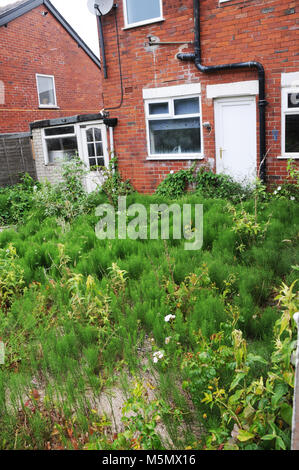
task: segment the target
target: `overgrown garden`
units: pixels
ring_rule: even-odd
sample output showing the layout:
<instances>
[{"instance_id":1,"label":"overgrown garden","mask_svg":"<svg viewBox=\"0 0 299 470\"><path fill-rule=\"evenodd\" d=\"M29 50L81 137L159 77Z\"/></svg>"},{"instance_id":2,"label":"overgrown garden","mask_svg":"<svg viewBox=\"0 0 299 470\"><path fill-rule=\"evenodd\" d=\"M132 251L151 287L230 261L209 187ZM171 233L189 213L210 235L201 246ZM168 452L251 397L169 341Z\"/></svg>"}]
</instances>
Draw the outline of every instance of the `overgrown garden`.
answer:
<instances>
[{"instance_id":1,"label":"overgrown garden","mask_svg":"<svg viewBox=\"0 0 299 470\"><path fill-rule=\"evenodd\" d=\"M290 448L292 408L294 385L294 355L297 333L293 316L298 309L298 184L280 186L270 195L260 182L251 190L245 189L228 178L207 172L182 171L169 176L152 196L138 194L115 172L108 170L102 190L87 196L82 186L80 165L75 161L64 168L64 181L56 187L38 184L26 177L19 187L0 190L0 225L17 225L0 233L0 340L5 344L5 361L0 367L0 449L11 449L286 449ZM204 204L203 249L196 251L184 251L184 240L99 240L94 230L98 222L94 209L102 202L116 203L117 196L127 194L128 204L137 202L148 208L153 203ZM123 395L119 420L100 401L104 393L112 400L119 389ZM187 182L194 184L191 192L185 192ZM298 177L291 165L292 177Z\"/></svg>"}]
</instances>

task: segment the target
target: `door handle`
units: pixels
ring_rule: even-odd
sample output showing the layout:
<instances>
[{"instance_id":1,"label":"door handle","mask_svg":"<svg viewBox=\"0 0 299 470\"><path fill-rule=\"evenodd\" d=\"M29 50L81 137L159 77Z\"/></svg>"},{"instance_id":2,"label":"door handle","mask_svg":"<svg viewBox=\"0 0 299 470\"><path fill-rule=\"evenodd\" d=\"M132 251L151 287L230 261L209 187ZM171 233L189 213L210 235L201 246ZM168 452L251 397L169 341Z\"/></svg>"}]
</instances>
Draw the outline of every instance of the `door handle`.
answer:
<instances>
[{"instance_id":1,"label":"door handle","mask_svg":"<svg viewBox=\"0 0 299 470\"><path fill-rule=\"evenodd\" d=\"M221 146L220 149L220 158L221 160L223 156L223 152L225 151L225 148L224 150Z\"/></svg>"}]
</instances>

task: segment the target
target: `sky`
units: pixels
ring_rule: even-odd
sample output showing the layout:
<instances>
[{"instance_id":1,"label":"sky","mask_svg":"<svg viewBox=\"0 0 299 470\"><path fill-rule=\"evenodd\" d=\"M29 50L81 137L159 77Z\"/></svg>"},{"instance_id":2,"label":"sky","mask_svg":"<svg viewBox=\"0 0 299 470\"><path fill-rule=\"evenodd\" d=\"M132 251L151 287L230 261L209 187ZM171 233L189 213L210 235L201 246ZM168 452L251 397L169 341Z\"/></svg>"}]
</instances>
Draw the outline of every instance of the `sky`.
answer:
<instances>
[{"instance_id":1,"label":"sky","mask_svg":"<svg viewBox=\"0 0 299 470\"><path fill-rule=\"evenodd\" d=\"M50 0L55 7L64 17L97 56L99 56L99 44L97 28L96 17L89 10L87 6L87 0ZM0 6L4 6L16 2L16 0L0 0Z\"/></svg>"}]
</instances>

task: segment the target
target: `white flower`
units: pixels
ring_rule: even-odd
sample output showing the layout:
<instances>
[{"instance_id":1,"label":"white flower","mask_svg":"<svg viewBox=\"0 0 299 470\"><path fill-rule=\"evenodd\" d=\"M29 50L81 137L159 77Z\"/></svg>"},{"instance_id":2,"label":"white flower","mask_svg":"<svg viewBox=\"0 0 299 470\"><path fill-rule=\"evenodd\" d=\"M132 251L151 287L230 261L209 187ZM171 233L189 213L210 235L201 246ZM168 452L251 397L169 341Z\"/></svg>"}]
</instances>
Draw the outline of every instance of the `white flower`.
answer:
<instances>
[{"instance_id":1,"label":"white flower","mask_svg":"<svg viewBox=\"0 0 299 470\"><path fill-rule=\"evenodd\" d=\"M290 198L291 201L294 201L295 199L294 195L293 197L292 195Z\"/></svg>"},{"instance_id":2,"label":"white flower","mask_svg":"<svg viewBox=\"0 0 299 470\"><path fill-rule=\"evenodd\" d=\"M173 174L174 172L174 170L172 170L171 169L170 174Z\"/></svg>"},{"instance_id":3,"label":"white flower","mask_svg":"<svg viewBox=\"0 0 299 470\"><path fill-rule=\"evenodd\" d=\"M171 314L170 314L166 316L165 316L164 320L166 321L164 322L169 322L171 320L176 318L176 316Z\"/></svg>"},{"instance_id":4,"label":"white flower","mask_svg":"<svg viewBox=\"0 0 299 470\"><path fill-rule=\"evenodd\" d=\"M171 337L166 337L165 340L165 344L169 344L169 343L171 339Z\"/></svg>"},{"instance_id":5,"label":"white flower","mask_svg":"<svg viewBox=\"0 0 299 470\"><path fill-rule=\"evenodd\" d=\"M277 189L277 191L280 191L281 190L281 186L280 185Z\"/></svg>"},{"instance_id":6,"label":"white flower","mask_svg":"<svg viewBox=\"0 0 299 470\"><path fill-rule=\"evenodd\" d=\"M276 189L273 193L275 196L277 193Z\"/></svg>"},{"instance_id":7,"label":"white flower","mask_svg":"<svg viewBox=\"0 0 299 470\"><path fill-rule=\"evenodd\" d=\"M155 351L157 352L153 353L153 362L156 363L158 362L158 360L163 358L164 356L164 352L162 351Z\"/></svg>"}]
</instances>

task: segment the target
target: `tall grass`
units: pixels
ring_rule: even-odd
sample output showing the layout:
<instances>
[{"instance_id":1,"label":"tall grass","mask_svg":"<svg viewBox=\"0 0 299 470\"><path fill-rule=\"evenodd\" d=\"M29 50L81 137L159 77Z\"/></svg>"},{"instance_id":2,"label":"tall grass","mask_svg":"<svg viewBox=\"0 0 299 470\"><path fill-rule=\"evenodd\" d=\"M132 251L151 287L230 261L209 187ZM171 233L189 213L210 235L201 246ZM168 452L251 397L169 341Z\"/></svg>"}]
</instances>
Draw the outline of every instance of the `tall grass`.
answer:
<instances>
[{"instance_id":1,"label":"tall grass","mask_svg":"<svg viewBox=\"0 0 299 470\"><path fill-rule=\"evenodd\" d=\"M94 229L97 218L92 214L79 216L69 227L63 227L56 218L50 217L43 220L32 214L27 223L16 231L11 230L0 233L0 248L6 248L11 242L16 248L26 287L23 295L14 297L9 311L0 311L0 336L7 345L6 364L0 367L0 448L43 448L49 436L48 422L43 413L32 414L28 419L26 432L16 438L15 430L19 424L18 415L20 409L29 413L25 403L36 381L44 391L50 407L59 407L63 402L63 415L71 417L75 414L83 429L88 429L89 404L85 394L90 387L96 395L104 385L102 375L105 370L112 374L118 363L132 372L140 370L140 347L148 336L154 339L157 348L165 348L165 338L171 335L176 340L168 347L173 348L173 361L162 371L161 392L166 394L174 382L181 379L176 362L176 344L185 351L196 352L197 345L195 333L200 330L207 339L221 329L228 316L223 298L227 279L233 276L230 303L240 311L237 327L241 327L252 349L261 351L268 358L273 347L270 340L278 313L273 301L274 290L283 280L291 282L297 275L292 266L298 265L298 205L284 200L273 200L258 214L260 223L270 221L264 239L254 244L241 253L236 250L236 235L232 230L232 217L226 209L226 201L208 200L192 195L177 201L180 205L187 202L204 204L204 245L202 250L192 252L184 251L184 240L167 241L97 240ZM163 319L172 312L165 287L167 280L173 282L177 290L191 272L200 277L204 263L207 267L213 289L199 288L184 311L184 305L176 308L176 321L172 327ZM85 301L86 289L81 292L82 299L75 299L69 287L66 271L71 276L82 275L82 286L89 276L93 276L97 289L109 297L109 324L98 326L102 308L95 309L89 317L84 313L88 305ZM109 270L114 263L126 273L125 290L115 288ZM127 202L144 203L148 209L151 203L163 202L159 196L130 195ZM188 405L182 391L174 386L171 400L186 411ZM181 440L172 421L168 419L169 427L177 444ZM58 244L63 245L67 262L62 263ZM254 205L250 201L243 206L253 213ZM194 411L200 415L201 406Z\"/></svg>"}]
</instances>

